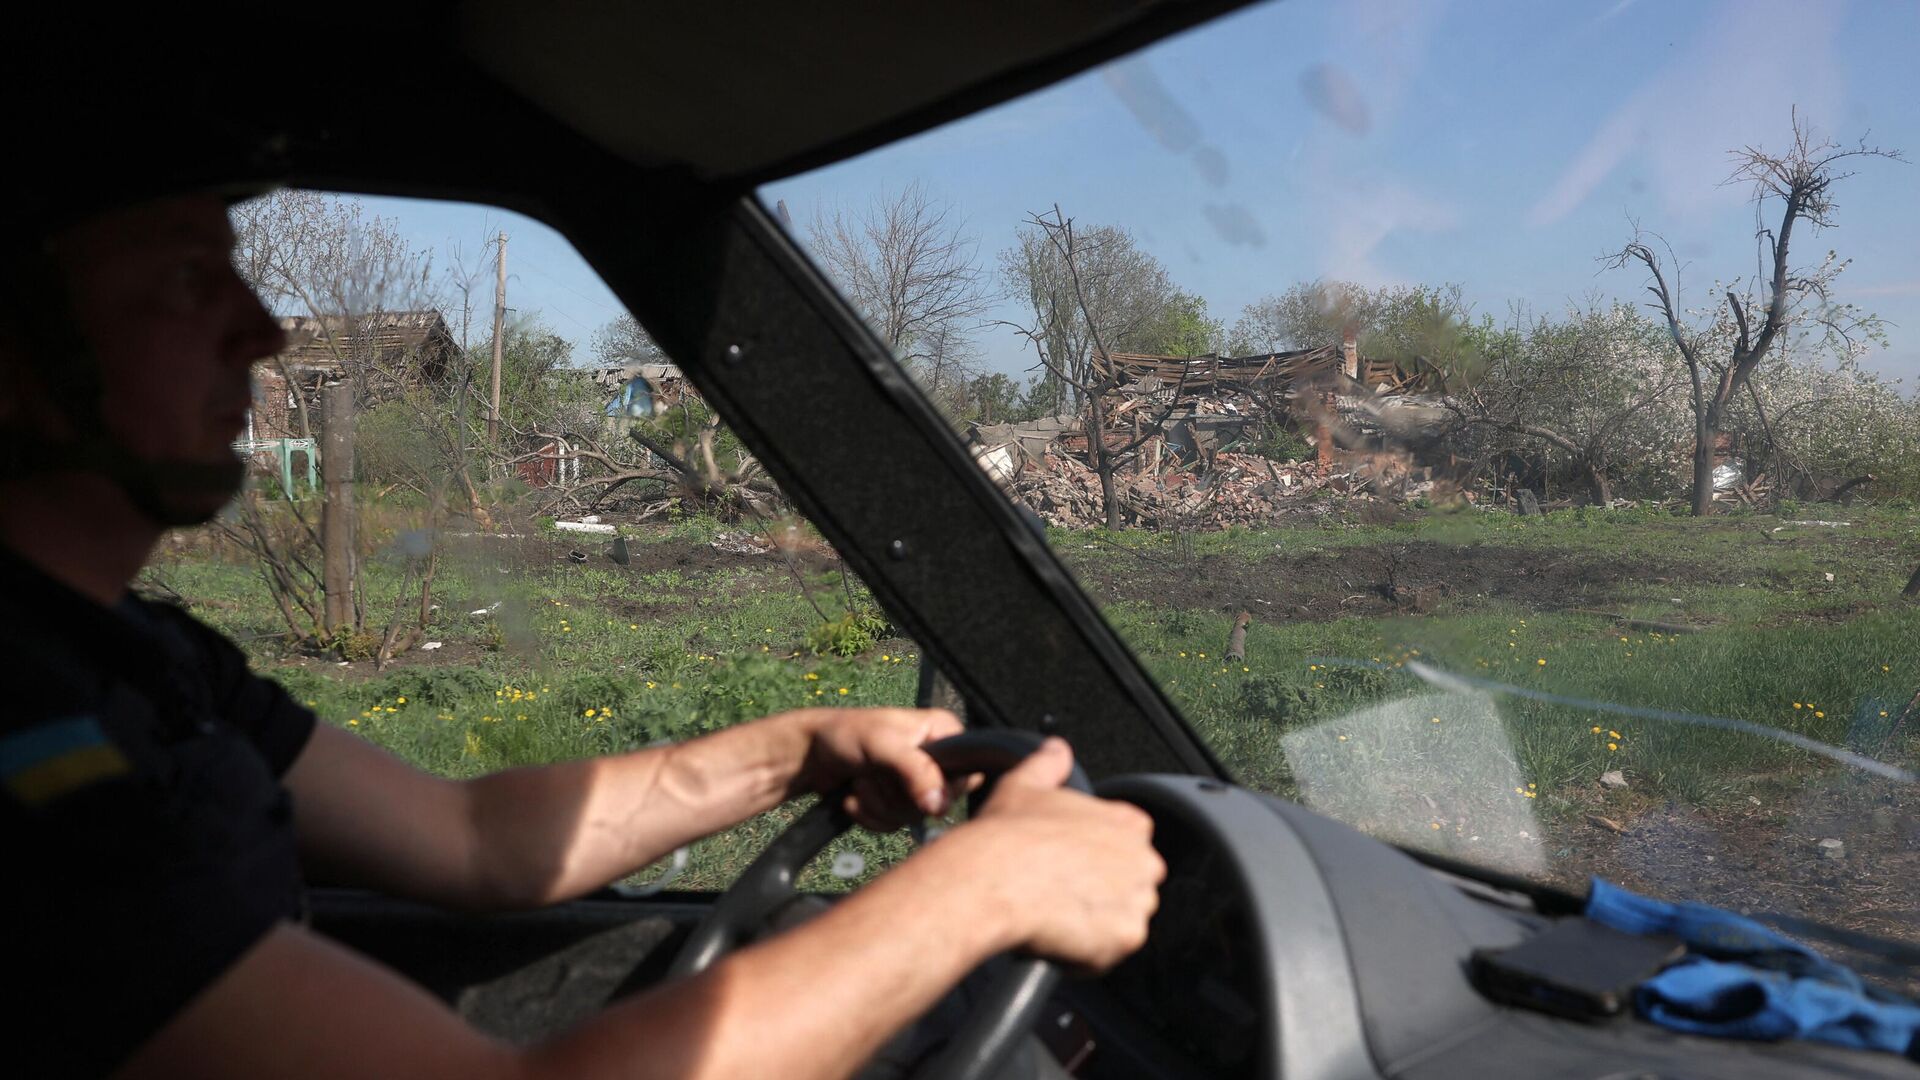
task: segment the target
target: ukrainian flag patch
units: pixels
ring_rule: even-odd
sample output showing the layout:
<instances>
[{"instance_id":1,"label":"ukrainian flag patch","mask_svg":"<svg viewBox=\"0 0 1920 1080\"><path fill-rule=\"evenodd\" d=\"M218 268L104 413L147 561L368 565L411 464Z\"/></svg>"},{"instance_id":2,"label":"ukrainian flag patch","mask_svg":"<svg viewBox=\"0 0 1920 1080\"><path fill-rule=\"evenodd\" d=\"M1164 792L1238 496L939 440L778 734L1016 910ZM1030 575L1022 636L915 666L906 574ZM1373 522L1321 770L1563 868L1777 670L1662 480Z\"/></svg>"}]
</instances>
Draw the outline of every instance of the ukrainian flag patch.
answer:
<instances>
[{"instance_id":1,"label":"ukrainian flag patch","mask_svg":"<svg viewBox=\"0 0 1920 1080\"><path fill-rule=\"evenodd\" d=\"M129 772L132 766L124 754L109 738L95 716L84 716L49 722L0 738L0 783L18 801L30 806L39 806L80 789Z\"/></svg>"}]
</instances>

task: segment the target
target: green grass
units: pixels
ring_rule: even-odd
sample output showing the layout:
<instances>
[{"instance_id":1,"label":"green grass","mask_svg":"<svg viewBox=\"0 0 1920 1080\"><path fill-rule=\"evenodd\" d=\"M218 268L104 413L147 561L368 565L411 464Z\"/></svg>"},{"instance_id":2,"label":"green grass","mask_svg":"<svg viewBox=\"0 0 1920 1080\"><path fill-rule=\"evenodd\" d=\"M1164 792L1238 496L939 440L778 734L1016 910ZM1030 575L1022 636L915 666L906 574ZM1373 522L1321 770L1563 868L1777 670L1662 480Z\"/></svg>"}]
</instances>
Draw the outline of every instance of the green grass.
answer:
<instances>
[{"instance_id":1,"label":"green grass","mask_svg":"<svg viewBox=\"0 0 1920 1080\"><path fill-rule=\"evenodd\" d=\"M1915 732L1887 743L1886 726L1920 685L1920 608L1894 596L1920 556L1920 515L1908 508L1827 508L1769 517L1736 514L1705 521L1641 511L1561 512L1529 520L1496 513L1437 514L1388 526L1340 524L1196 534L1190 548L1218 573L1251 572L1270 557L1384 544L1439 543L1556 552L1674 570L1670 581L1623 582L1608 610L1639 619L1698 622L1699 633L1669 635L1622 629L1604 616L1451 598L1430 616L1253 623L1245 662L1224 663L1229 613L1113 603L1106 614L1198 730L1244 783L1300 797L1391 837L1448 847L1521 805L1546 818L1587 810L1600 773L1624 769L1638 798L1707 806L1835 774L1833 765L1767 739L1512 698L1438 691L1398 667L1416 658L1444 669L1581 698L1751 720L1913 765ZM163 561L155 575L195 603L196 614L242 639L258 665L321 713L427 769L448 776L623 751L809 705L907 705L914 699L918 648L894 638L847 657L814 655L806 642L821 620L778 558L714 571L697 562L643 573L602 563L509 563L469 552L444 559L434 593L442 609L429 636L447 651L412 656L383 673L287 654L278 617L250 566L201 553ZM680 887L719 888L794 812L788 807L697 845ZM1053 534L1076 564L1172 551L1165 534ZM376 554L367 560L368 614L378 624L400 599L401 566ZM697 548L722 529L698 519L634 536L634 551ZM874 869L905 852L903 838L846 837ZM815 600L833 616L846 608L837 573L814 572ZM1785 518L1850 520L1844 529L1782 525ZM839 887L816 868L809 886ZM467 613L499 602L490 617Z\"/></svg>"}]
</instances>

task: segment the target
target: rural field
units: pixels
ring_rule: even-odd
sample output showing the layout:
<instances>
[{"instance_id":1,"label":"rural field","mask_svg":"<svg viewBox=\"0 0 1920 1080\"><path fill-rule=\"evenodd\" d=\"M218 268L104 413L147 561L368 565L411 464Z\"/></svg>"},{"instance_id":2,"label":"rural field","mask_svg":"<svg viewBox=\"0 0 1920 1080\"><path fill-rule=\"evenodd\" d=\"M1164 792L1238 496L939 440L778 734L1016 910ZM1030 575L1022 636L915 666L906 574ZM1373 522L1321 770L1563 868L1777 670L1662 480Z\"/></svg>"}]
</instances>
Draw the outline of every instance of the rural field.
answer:
<instances>
[{"instance_id":1,"label":"rural field","mask_svg":"<svg viewBox=\"0 0 1920 1080\"><path fill-rule=\"evenodd\" d=\"M1570 509L1531 518L1493 511L1401 512L1399 520L1363 525L1333 513L1297 526L1187 534L1054 530L1053 544L1170 696L1242 783L1288 795L1394 841L1571 882L1593 872L1663 894L1809 918L1907 940L1920 939L1920 847L1912 789L1763 737L1599 708L1607 704L1750 721L1910 768L1920 765L1920 606L1899 594L1920 553L1920 513L1909 507L1784 507L1778 515L1730 513L1702 519L1649 511ZM625 567L606 557L606 540L532 526L519 536L445 539L426 639L385 666L292 649L254 562L213 531L180 535L162 550L145 583L241 641L261 668L320 713L430 770L450 775L622 750L808 705L910 705L918 678L919 650L874 615L865 594L817 541L784 556L709 518L622 528L631 554ZM405 606L398 540L407 512L371 506L364 526L367 611ZM775 814L699 844L675 888L720 888L786 816ZM902 837L843 839L872 868L905 850ZM1223 660L1237 613L1251 614L1244 659ZM814 887L842 886L816 867Z\"/></svg>"}]
</instances>

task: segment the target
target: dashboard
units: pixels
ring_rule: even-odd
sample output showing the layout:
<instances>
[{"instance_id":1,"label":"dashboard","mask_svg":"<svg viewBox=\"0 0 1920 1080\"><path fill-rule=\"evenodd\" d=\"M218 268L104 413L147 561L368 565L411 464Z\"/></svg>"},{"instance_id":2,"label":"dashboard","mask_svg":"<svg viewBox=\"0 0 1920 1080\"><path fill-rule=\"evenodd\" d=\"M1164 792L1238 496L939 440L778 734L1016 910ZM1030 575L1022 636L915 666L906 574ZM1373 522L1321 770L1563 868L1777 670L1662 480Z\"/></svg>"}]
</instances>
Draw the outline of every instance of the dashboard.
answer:
<instances>
[{"instance_id":1,"label":"dashboard","mask_svg":"<svg viewBox=\"0 0 1920 1080\"><path fill-rule=\"evenodd\" d=\"M1190 775L1117 777L1099 785L1099 794L1134 802L1155 817L1155 844L1169 865L1161 903L1143 950L1099 980L1064 983L1059 998L1088 1033L1070 1074L1090 1078L1277 1077L1286 1080L1481 1080L1496 1076L1583 1080L1649 1075L1746 1080L1816 1076L1913 1077L1912 1064L1903 1058L1805 1042L1755 1043L1680 1035L1627 1014L1593 1024L1496 1004L1478 993L1467 972L1475 949L1513 947L1562 918L1580 918L1574 898L1543 912L1532 896L1437 870L1384 843L1287 801Z\"/></svg>"}]
</instances>

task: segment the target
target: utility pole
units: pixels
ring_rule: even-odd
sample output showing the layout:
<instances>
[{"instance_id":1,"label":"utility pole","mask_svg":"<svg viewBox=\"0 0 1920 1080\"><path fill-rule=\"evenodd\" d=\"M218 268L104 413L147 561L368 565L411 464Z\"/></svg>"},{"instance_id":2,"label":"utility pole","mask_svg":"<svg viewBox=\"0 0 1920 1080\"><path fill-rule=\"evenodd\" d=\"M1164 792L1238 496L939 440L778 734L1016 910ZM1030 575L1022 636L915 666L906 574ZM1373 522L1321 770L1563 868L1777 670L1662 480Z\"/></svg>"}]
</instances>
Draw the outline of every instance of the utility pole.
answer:
<instances>
[{"instance_id":1,"label":"utility pole","mask_svg":"<svg viewBox=\"0 0 1920 1080\"><path fill-rule=\"evenodd\" d=\"M502 339L506 309L505 303L507 234L502 230L497 237L497 270L492 349L491 392L488 422L488 438L490 443L498 444L498 431L501 417L500 406L501 385Z\"/></svg>"}]
</instances>

